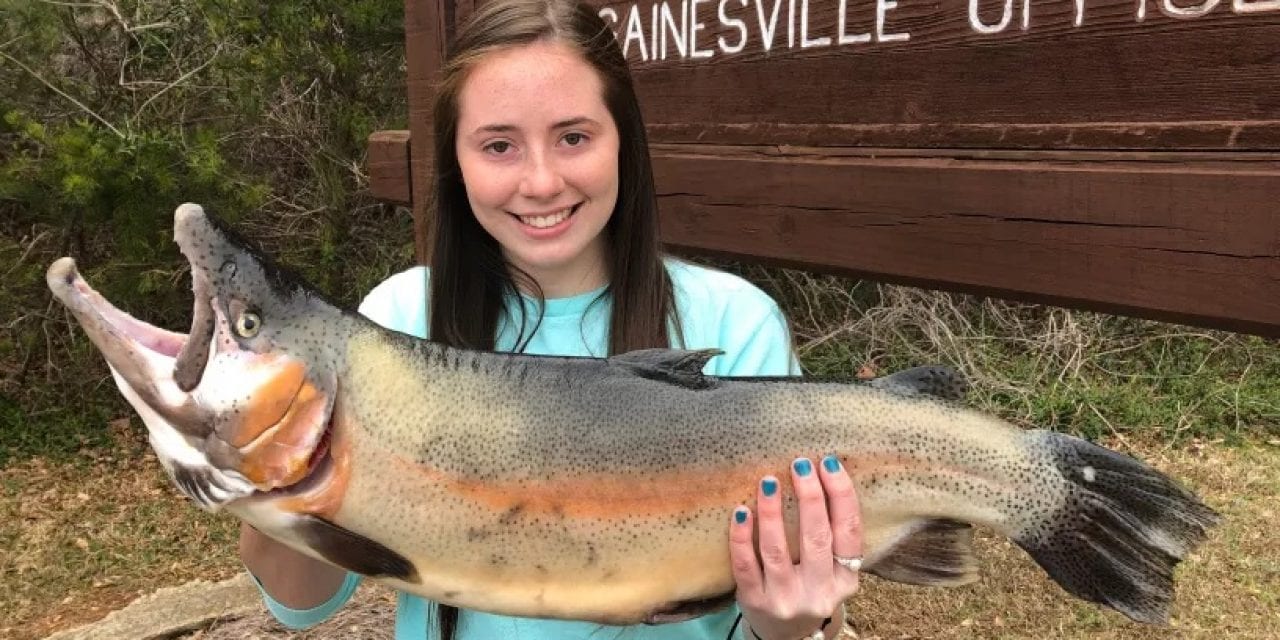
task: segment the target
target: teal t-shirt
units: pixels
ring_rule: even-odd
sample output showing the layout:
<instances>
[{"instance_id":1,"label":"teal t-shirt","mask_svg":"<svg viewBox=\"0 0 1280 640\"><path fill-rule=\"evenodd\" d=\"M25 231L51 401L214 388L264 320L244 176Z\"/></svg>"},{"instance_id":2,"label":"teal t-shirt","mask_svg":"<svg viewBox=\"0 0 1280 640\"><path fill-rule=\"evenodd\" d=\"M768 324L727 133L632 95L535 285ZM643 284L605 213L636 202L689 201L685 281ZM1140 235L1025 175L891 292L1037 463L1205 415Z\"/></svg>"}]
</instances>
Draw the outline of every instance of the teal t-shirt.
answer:
<instances>
[{"instance_id":1,"label":"teal t-shirt","mask_svg":"<svg viewBox=\"0 0 1280 640\"><path fill-rule=\"evenodd\" d=\"M789 329L776 303L761 290L737 276L669 258L667 265L676 295L677 314L683 331L684 349L717 348L725 353L709 360L703 372L718 376L799 375L799 367L792 350ZM685 622L652 626L617 627L581 622L511 617L466 610L460 612L456 640L490 640L498 638L518 638L522 640L724 640L739 612L735 605L722 611ZM525 353L548 355L605 356L610 303L599 299L601 290L545 302L543 319L532 336L537 304L529 298L508 306L512 313L500 323L496 349L511 350L526 337ZM359 311L375 322L398 331L425 338L428 330L426 307L428 269L420 266L395 274L375 287L360 304ZM328 618L348 601L359 584L360 576L352 572L331 600L307 611L286 608L262 591L268 609L282 624L295 629L310 627ZM395 640L436 640L433 603L402 591L398 598L395 628ZM521 336L520 313L530 314Z\"/></svg>"}]
</instances>

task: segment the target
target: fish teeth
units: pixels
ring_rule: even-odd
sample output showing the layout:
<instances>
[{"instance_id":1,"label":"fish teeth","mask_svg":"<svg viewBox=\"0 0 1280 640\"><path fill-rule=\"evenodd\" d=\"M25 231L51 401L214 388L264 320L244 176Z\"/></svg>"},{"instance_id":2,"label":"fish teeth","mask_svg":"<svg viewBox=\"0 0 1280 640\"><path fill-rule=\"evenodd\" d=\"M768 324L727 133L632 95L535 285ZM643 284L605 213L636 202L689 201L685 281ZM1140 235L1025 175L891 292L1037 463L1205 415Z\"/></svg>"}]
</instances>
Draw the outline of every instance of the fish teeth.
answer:
<instances>
[{"instance_id":1,"label":"fish teeth","mask_svg":"<svg viewBox=\"0 0 1280 640\"><path fill-rule=\"evenodd\" d=\"M544 216L538 216L520 217L521 221L530 226L537 228L548 228L557 224L568 218L573 209L570 207L553 214Z\"/></svg>"}]
</instances>

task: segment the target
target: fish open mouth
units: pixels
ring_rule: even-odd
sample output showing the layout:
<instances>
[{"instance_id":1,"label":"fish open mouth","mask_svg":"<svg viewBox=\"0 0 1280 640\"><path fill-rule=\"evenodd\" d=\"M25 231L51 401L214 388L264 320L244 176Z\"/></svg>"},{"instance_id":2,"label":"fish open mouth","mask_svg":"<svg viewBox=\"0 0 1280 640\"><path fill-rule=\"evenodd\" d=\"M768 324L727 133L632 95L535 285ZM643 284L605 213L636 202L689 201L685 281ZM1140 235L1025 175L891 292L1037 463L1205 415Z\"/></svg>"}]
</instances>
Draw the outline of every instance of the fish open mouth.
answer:
<instances>
[{"instance_id":1,"label":"fish open mouth","mask_svg":"<svg viewBox=\"0 0 1280 640\"><path fill-rule=\"evenodd\" d=\"M258 494L303 493L322 481L330 467L331 416L326 416L323 434L294 440L292 447L307 446L306 442L317 442L305 459L305 472L292 474L295 481L272 489L261 485L266 479L250 480L263 472L253 473L243 465L254 448L240 449L223 439L229 437L215 429L227 403L218 397L234 391L226 382L230 370L232 377L241 376L235 369L223 369L202 389L185 390L175 379L175 366L192 335L170 331L140 320L111 304L105 297L89 285L79 273L73 258L63 258L51 265L45 277L55 297L70 310L107 361L122 393L146 424L151 445L172 477L188 479L186 493L206 507L230 499ZM251 443L260 451L279 451L278 445L256 439ZM270 456L259 461L257 466L285 464ZM277 473L273 477L281 480L285 474ZM202 364L213 364L207 357Z\"/></svg>"},{"instance_id":2,"label":"fish open mouth","mask_svg":"<svg viewBox=\"0 0 1280 640\"><path fill-rule=\"evenodd\" d=\"M171 374L178 355L188 341L188 335L160 328L138 319L114 306L81 277L72 258L62 258L52 264L46 274L47 283L55 297L75 316L87 335L103 355L116 377L123 380L150 408L175 426L200 423L202 416L188 394L179 389L172 381Z\"/></svg>"},{"instance_id":3,"label":"fish open mouth","mask_svg":"<svg viewBox=\"0 0 1280 640\"><path fill-rule=\"evenodd\" d=\"M102 323L103 327L116 333L119 338L155 354L174 360L187 341L187 334L173 332L155 326L140 320L114 306L88 284L79 274L73 258L61 258L50 267L48 278L62 284L53 290L61 301L73 310L92 313Z\"/></svg>"}]
</instances>

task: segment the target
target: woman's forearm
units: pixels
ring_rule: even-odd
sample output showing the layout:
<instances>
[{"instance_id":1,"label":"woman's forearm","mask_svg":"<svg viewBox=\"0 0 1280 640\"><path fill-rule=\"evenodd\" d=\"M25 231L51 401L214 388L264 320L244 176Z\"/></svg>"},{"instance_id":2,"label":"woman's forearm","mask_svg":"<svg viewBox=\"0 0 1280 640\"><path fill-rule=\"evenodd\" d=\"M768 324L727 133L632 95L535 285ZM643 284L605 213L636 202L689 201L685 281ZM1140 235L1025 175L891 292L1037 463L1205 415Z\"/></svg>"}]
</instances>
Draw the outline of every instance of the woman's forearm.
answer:
<instances>
[{"instance_id":1,"label":"woman's forearm","mask_svg":"<svg viewBox=\"0 0 1280 640\"><path fill-rule=\"evenodd\" d=\"M266 592L276 601L291 609L304 610L316 607L331 599L341 586L346 577L345 571L298 552L242 523L239 545L239 553L244 564L261 583Z\"/></svg>"}]
</instances>

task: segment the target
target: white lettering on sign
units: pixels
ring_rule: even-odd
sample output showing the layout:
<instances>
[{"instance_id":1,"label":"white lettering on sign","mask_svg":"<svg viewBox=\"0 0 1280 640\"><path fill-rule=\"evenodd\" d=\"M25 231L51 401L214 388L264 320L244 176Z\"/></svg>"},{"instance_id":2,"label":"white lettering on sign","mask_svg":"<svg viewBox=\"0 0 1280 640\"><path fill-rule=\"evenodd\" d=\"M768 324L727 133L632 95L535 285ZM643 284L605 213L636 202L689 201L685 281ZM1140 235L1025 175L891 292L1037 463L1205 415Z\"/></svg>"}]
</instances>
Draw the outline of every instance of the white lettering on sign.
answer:
<instances>
[{"instance_id":1,"label":"white lettering on sign","mask_svg":"<svg viewBox=\"0 0 1280 640\"><path fill-rule=\"evenodd\" d=\"M720 36L718 40L719 45L722 52L728 54L733 54L741 52L746 47L747 35L747 24L742 20L728 16L725 12L726 5L731 0L720 0L719 12L719 16L721 23L738 29L740 36L738 44L730 47L724 37ZM749 0L737 0L743 7L747 6Z\"/></svg>"},{"instance_id":2,"label":"white lettering on sign","mask_svg":"<svg viewBox=\"0 0 1280 640\"><path fill-rule=\"evenodd\" d=\"M865 33L851 36L847 34L846 29L847 13L846 0L839 0L838 15L838 44L845 45L869 42L871 39L870 33Z\"/></svg>"},{"instance_id":3,"label":"white lettering on sign","mask_svg":"<svg viewBox=\"0 0 1280 640\"><path fill-rule=\"evenodd\" d=\"M886 12L898 6L897 0L877 0L876 7L876 28L877 42L907 41L910 37L908 33L904 33L884 34L885 24Z\"/></svg>"},{"instance_id":4,"label":"white lettering on sign","mask_svg":"<svg viewBox=\"0 0 1280 640\"><path fill-rule=\"evenodd\" d=\"M1201 16L1207 14L1219 4L1220 0L1206 0L1201 5L1189 7L1180 7L1173 4L1172 0L1162 0L1160 7L1163 14L1167 16L1179 18L1192 18Z\"/></svg>"},{"instance_id":5,"label":"white lettering on sign","mask_svg":"<svg viewBox=\"0 0 1280 640\"><path fill-rule=\"evenodd\" d=\"M997 23L993 25L984 23L978 13L979 5L979 0L969 0L969 15L970 25L974 31L984 34L992 34L1002 32L1011 22L1013 15L1013 0L1005 0L1001 20Z\"/></svg>"},{"instance_id":6,"label":"white lettering on sign","mask_svg":"<svg viewBox=\"0 0 1280 640\"><path fill-rule=\"evenodd\" d=\"M775 48L810 49L911 41L911 33L891 25L891 14L903 2L921 2L925 0L642 0L599 9L599 15L608 22L621 44L624 57L648 61L672 58L702 60L718 55L736 55L752 49L769 55ZM1227 5L1236 15L1280 11L1280 0L1135 0L1135 21L1144 22L1149 4L1154 4L1162 15L1181 20L1197 19ZM1022 32L1031 29L1031 0L967 0L967 21L973 34L997 35L1007 31L1017 16ZM1074 0L1071 21L1078 28L1084 25L1086 0ZM871 28L861 31L852 26L855 18ZM835 10L834 21L828 12Z\"/></svg>"},{"instance_id":7,"label":"white lettering on sign","mask_svg":"<svg viewBox=\"0 0 1280 640\"><path fill-rule=\"evenodd\" d=\"M708 58L713 55L713 51L705 49L698 49L698 32L706 29L706 23L699 18L699 10L698 5L710 2L712 0L692 0L690 7L690 27L689 46L691 58Z\"/></svg>"},{"instance_id":8,"label":"white lettering on sign","mask_svg":"<svg viewBox=\"0 0 1280 640\"><path fill-rule=\"evenodd\" d=\"M754 0L762 36L763 51L768 52L771 48L776 29L779 9L781 0L774 0L772 13L767 26L766 25L762 5L764 0Z\"/></svg>"},{"instance_id":9,"label":"white lettering on sign","mask_svg":"<svg viewBox=\"0 0 1280 640\"><path fill-rule=\"evenodd\" d=\"M1244 0L1233 0L1233 11L1236 13L1250 13L1270 11L1280 11L1280 0L1258 0L1254 1Z\"/></svg>"},{"instance_id":10,"label":"white lettering on sign","mask_svg":"<svg viewBox=\"0 0 1280 640\"><path fill-rule=\"evenodd\" d=\"M1013 0L1005 0L1000 22L993 25L984 23L979 15L979 0L969 0L969 18L971 27L976 33L989 34L1000 33L1010 25L1014 14L1014 5ZM1024 32L1029 29L1031 12L1030 0L1023 0L1020 12L1021 16L1021 28ZM1083 7L1083 0L1076 0L1078 16L1082 15ZM1081 18L1077 17L1077 27Z\"/></svg>"},{"instance_id":11,"label":"white lettering on sign","mask_svg":"<svg viewBox=\"0 0 1280 640\"><path fill-rule=\"evenodd\" d=\"M810 40L809 35L809 0L803 0L802 9L801 32L801 44L802 48L807 48L823 46L829 46L831 43L831 38L826 36Z\"/></svg>"}]
</instances>

